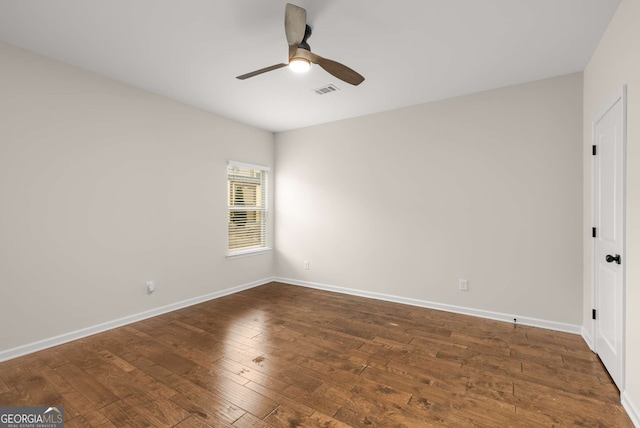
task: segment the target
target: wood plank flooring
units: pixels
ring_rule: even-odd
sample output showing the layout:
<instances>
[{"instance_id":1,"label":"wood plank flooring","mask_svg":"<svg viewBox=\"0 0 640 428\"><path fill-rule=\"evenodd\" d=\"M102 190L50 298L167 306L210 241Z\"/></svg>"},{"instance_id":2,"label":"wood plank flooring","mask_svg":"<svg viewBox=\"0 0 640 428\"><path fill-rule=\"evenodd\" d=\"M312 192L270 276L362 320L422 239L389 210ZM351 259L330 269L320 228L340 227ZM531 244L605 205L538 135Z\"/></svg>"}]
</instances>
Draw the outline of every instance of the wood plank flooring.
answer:
<instances>
[{"instance_id":1,"label":"wood plank flooring","mask_svg":"<svg viewBox=\"0 0 640 428\"><path fill-rule=\"evenodd\" d=\"M633 427L620 404L619 394L601 364L579 336L276 283L270 284L180 310L0 364L0 406L64 406L66 427L326 427Z\"/></svg>"}]
</instances>

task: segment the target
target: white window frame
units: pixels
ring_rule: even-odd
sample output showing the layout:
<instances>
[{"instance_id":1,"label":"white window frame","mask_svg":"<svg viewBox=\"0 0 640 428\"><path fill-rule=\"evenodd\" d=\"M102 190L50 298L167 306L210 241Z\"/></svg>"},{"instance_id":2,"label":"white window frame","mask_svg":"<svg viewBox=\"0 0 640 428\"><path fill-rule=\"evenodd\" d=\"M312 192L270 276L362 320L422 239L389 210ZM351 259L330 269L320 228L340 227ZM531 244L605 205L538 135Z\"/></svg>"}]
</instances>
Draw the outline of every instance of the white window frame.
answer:
<instances>
[{"instance_id":1,"label":"white window frame","mask_svg":"<svg viewBox=\"0 0 640 428\"><path fill-rule=\"evenodd\" d=\"M271 251L270 210L269 183L271 172L270 167L266 166L229 160L227 163L226 173L227 183L227 231L226 238L227 258L229 259L254 255ZM264 181L264 191L262 195L263 202L259 210L262 214L264 220L262 224L263 229L261 233L264 237L264 245L238 249L230 249L230 230L229 213L233 210L229 203L229 167L235 167L262 171L266 173Z\"/></svg>"}]
</instances>

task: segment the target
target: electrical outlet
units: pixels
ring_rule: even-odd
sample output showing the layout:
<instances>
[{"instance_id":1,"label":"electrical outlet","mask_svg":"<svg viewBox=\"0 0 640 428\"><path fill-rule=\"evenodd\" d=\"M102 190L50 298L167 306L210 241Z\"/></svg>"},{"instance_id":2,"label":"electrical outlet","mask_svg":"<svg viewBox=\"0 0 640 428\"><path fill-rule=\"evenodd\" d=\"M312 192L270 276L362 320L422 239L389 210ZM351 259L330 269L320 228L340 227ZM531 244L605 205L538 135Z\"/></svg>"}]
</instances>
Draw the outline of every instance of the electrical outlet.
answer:
<instances>
[{"instance_id":1,"label":"electrical outlet","mask_svg":"<svg viewBox=\"0 0 640 428\"><path fill-rule=\"evenodd\" d=\"M309 270L310 268L310 262L307 260L305 260L304 263L304 270Z\"/></svg>"},{"instance_id":2,"label":"electrical outlet","mask_svg":"<svg viewBox=\"0 0 640 428\"><path fill-rule=\"evenodd\" d=\"M155 281L147 281L146 284L146 294L148 295L152 294L155 290L156 286L154 282Z\"/></svg>"},{"instance_id":3,"label":"electrical outlet","mask_svg":"<svg viewBox=\"0 0 640 428\"><path fill-rule=\"evenodd\" d=\"M468 291L468 281L465 279L460 279L459 282L459 290L462 291Z\"/></svg>"}]
</instances>

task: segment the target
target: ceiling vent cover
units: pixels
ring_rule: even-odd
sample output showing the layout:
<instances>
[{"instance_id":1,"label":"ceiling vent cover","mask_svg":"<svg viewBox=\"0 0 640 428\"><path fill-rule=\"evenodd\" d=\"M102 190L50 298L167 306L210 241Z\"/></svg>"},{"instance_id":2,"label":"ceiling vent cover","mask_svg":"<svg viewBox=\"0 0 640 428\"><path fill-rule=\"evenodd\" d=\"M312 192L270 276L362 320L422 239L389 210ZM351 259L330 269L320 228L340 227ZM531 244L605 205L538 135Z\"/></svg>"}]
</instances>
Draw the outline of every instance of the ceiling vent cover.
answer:
<instances>
[{"instance_id":1,"label":"ceiling vent cover","mask_svg":"<svg viewBox=\"0 0 640 428\"><path fill-rule=\"evenodd\" d=\"M328 85L313 90L316 94L321 95L327 94L339 91L340 89L334 85L332 84L328 84Z\"/></svg>"}]
</instances>

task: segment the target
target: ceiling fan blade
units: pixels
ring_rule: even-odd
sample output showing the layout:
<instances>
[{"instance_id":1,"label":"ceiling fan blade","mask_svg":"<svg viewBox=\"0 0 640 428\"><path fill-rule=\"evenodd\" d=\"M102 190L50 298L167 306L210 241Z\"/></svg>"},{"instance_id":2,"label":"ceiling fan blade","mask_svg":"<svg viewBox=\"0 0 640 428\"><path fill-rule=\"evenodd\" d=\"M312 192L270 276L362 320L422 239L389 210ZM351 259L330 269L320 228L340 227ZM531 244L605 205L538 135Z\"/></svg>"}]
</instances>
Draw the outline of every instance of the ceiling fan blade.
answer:
<instances>
[{"instance_id":1,"label":"ceiling fan blade","mask_svg":"<svg viewBox=\"0 0 640 428\"><path fill-rule=\"evenodd\" d=\"M295 5L287 3L285 10L285 31L287 40L289 47L289 58L292 58L298 47L302 42L304 38L306 27L306 10Z\"/></svg>"},{"instance_id":2,"label":"ceiling fan blade","mask_svg":"<svg viewBox=\"0 0 640 428\"><path fill-rule=\"evenodd\" d=\"M278 64L267 67L248 73L235 77L238 79L243 80L271 71L284 67L285 67L289 64L280 63L282 64Z\"/></svg>"},{"instance_id":3,"label":"ceiling fan blade","mask_svg":"<svg viewBox=\"0 0 640 428\"><path fill-rule=\"evenodd\" d=\"M311 62L317 64L330 74L345 82L356 86L363 82L365 78L354 70L338 62L324 58L316 54L304 49L298 49L294 55L308 59Z\"/></svg>"}]
</instances>

